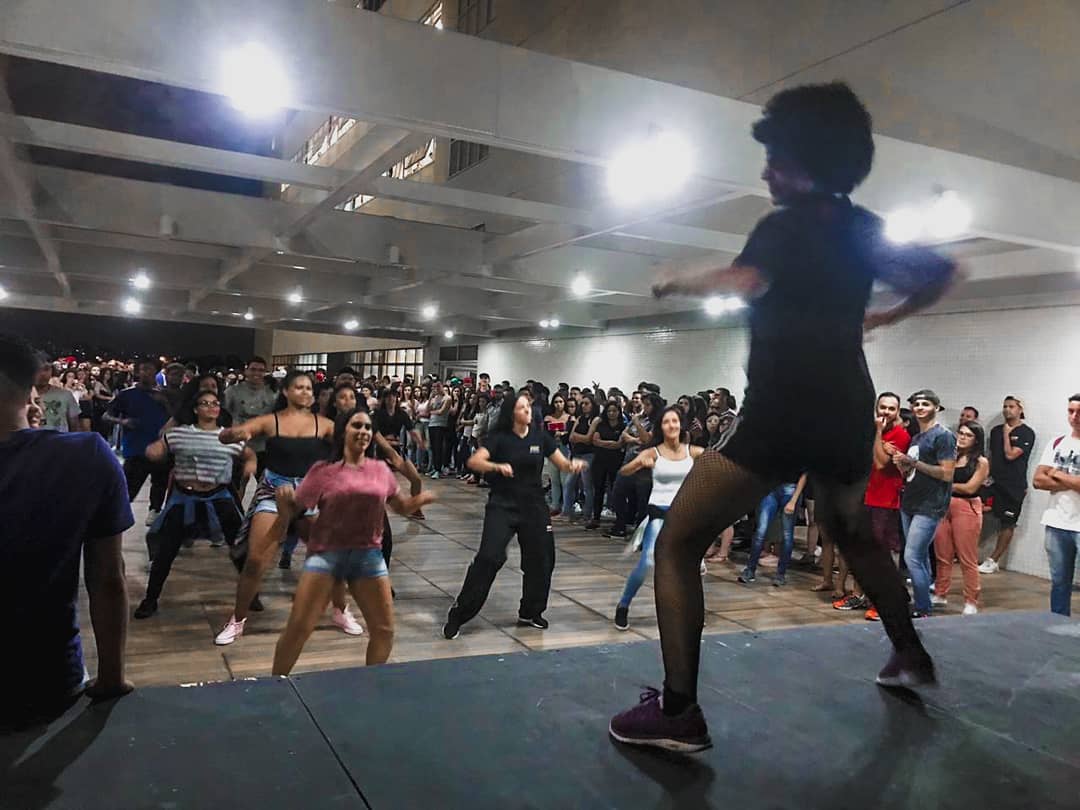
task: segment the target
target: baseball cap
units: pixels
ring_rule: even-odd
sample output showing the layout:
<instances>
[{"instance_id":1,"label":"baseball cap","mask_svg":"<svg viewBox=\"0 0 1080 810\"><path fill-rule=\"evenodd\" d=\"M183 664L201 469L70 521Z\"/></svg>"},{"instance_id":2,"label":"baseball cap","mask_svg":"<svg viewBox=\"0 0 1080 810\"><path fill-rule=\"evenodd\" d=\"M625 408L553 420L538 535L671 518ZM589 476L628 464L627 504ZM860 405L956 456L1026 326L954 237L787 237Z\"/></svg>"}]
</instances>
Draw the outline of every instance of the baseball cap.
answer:
<instances>
[{"instance_id":1,"label":"baseball cap","mask_svg":"<svg viewBox=\"0 0 1080 810\"><path fill-rule=\"evenodd\" d=\"M908 403L913 403L918 400L927 400L933 403L940 411L946 410L941 404L940 398L932 389L922 389L912 394L908 399Z\"/></svg>"}]
</instances>

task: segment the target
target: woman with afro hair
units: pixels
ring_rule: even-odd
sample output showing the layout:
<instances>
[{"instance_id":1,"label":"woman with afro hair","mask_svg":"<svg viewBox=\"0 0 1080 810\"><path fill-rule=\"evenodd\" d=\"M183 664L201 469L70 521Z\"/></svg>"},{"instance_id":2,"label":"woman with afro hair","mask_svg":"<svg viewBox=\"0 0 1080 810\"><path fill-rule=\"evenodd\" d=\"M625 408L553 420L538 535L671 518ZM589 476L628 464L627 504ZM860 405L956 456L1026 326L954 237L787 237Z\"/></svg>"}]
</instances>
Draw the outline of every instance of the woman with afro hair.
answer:
<instances>
[{"instance_id":1,"label":"woman with afro hair","mask_svg":"<svg viewBox=\"0 0 1080 810\"><path fill-rule=\"evenodd\" d=\"M696 700L704 606L699 563L714 538L776 487L808 470L819 498L819 520L838 546L880 614L894 650L876 682L888 687L934 684L934 667L914 628L904 586L887 551L874 542L862 503L872 461L875 390L862 352L864 330L893 323L938 301L957 274L954 262L920 246L894 246L884 239L882 220L847 197L870 173L874 151L871 116L848 86L837 82L784 89L766 104L751 133L765 148L764 179L776 208L757 223L740 255L727 268L700 261L685 264L652 287L655 296L739 294L749 303L750 347L744 408L736 432L719 451L707 450L696 462L671 505L655 552L655 597L665 672L663 690L648 688L638 705L612 718L608 731L619 742L693 752L711 746L704 715ZM902 295L901 303L886 311L866 313L875 279ZM800 406L807 401L828 403L830 430L820 430L819 411ZM945 476L939 467L927 467L926 474Z\"/></svg>"}]
</instances>

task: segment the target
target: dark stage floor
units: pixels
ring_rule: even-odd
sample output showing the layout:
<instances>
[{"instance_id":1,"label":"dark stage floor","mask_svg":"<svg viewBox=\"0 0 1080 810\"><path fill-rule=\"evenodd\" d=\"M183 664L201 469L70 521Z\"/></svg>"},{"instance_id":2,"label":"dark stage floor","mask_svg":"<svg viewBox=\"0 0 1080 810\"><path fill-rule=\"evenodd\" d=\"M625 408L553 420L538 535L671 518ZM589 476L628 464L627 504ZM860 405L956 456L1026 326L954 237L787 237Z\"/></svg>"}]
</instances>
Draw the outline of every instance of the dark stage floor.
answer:
<instances>
[{"instance_id":1,"label":"dark stage floor","mask_svg":"<svg viewBox=\"0 0 1080 810\"><path fill-rule=\"evenodd\" d=\"M431 808L837 808L1071 808L1080 807L1080 624L1042 613L1013 613L990 616L932 619L919 626L938 664L941 688L921 695L885 692L871 682L888 649L880 626L811 627L705 638L701 700L711 725L714 749L686 758L629 749L608 741L608 717L637 698L639 685L659 680L658 648L655 642L456 659L306 674L293 679L143 689L111 706L78 706L46 730L0 738L0 807L7 808Z\"/></svg>"}]
</instances>

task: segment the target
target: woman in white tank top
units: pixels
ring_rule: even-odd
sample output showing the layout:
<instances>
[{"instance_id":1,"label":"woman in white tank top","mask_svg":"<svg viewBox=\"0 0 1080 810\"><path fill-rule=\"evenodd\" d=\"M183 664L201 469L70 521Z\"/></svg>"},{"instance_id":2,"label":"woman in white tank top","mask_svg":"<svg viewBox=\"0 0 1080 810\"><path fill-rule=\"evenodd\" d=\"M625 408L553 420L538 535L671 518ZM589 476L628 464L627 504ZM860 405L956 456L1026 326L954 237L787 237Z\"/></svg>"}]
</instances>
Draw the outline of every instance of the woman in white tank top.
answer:
<instances>
[{"instance_id":1,"label":"woman in white tank top","mask_svg":"<svg viewBox=\"0 0 1080 810\"><path fill-rule=\"evenodd\" d=\"M629 576L615 614L615 627L620 630L629 630L628 614L630 603L640 588L653 564L653 550L663 525L664 517L695 460L705 449L684 443L686 431L685 416L678 407L672 406L665 409L660 416L659 444L643 451L619 471L620 475L632 475L642 469L652 469L653 484L648 504L646 523L639 562Z\"/></svg>"}]
</instances>

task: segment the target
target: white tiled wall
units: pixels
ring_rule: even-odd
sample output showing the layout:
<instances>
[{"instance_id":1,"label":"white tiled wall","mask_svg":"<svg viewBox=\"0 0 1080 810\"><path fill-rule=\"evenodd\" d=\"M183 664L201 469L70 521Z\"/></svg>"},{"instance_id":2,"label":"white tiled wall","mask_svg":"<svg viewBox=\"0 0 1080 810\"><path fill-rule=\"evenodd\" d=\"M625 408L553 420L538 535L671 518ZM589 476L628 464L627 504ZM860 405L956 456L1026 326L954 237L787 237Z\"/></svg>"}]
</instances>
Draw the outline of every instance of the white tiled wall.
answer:
<instances>
[{"instance_id":1,"label":"white tiled wall","mask_svg":"<svg viewBox=\"0 0 1080 810\"><path fill-rule=\"evenodd\" d=\"M1080 306L921 316L873 334L865 349L878 390L891 389L905 397L921 387L934 388L946 406L945 421L952 428L963 405L976 406L987 429L1000 421L1000 403L1005 394L1025 399L1027 420L1038 436L1028 480L1047 441L1068 431L1065 417L1067 396L1080 391L1080 365L1075 358L1080 339ZM479 369L490 373L494 381L509 379L519 385L531 377L552 386L561 380L580 387L595 381L629 391L642 379L658 383L667 399L706 388L728 386L739 399L745 384L746 334L742 327L710 330L643 332L582 338L482 343L479 350ZM1006 564L1011 570L1048 577L1040 519L1047 495L1031 489ZM986 541L980 557L990 552Z\"/></svg>"}]
</instances>

